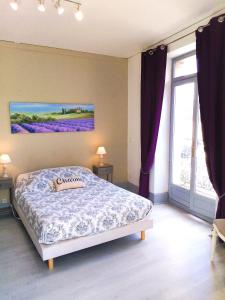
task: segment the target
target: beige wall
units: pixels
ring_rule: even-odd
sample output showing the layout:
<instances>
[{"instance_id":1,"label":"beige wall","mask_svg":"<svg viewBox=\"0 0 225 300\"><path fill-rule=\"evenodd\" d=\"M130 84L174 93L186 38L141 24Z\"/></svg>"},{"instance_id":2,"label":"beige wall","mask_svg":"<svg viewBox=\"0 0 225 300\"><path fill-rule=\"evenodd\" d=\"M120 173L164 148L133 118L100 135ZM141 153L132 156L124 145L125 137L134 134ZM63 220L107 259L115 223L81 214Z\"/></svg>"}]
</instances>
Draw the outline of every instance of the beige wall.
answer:
<instances>
[{"instance_id":1,"label":"beige wall","mask_svg":"<svg viewBox=\"0 0 225 300\"><path fill-rule=\"evenodd\" d=\"M0 43L0 153L7 152L11 157L13 162L9 169L14 176L20 173L42 168L69 165L81 165L90 167L97 159L95 153L97 145L104 145L108 152L106 160L114 165L115 169L114 175L115 181L127 181L127 60L105 56L88 54L78 52L24 45L18 45L6 43ZM22 134L12 135L10 131L9 108L9 101L29 101L69 103L91 103L95 105L95 118L96 130L92 132L68 133L36 134Z\"/></svg>"},{"instance_id":2,"label":"beige wall","mask_svg":"<svg viewBox=\"0 0 225 300\"><path fill-rule=\"evenodd\" d=\"M140 108L141 86L141 54L137 54L128 60L128 181L137 186L139 185L139 179L141 164L141 152L140 129Z\"/></svg>"}]
</instances>

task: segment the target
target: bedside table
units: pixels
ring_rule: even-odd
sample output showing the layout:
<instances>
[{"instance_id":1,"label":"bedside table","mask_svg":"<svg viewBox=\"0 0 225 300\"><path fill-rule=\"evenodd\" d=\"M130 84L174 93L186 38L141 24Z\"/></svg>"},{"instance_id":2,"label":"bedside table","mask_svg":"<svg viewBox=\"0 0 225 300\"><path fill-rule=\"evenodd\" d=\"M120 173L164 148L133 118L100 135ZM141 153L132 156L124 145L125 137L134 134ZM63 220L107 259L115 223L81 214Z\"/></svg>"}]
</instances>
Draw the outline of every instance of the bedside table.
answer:
<instances>
[{"instance_id":1,"label":"bedside table","mask_svg":"<svg viewBox=\"0 0 225 300\"><path fill-rule=\"evenodd\" d=\"M0 177L0 190L9 190L10 202L10 203L2 203L0 201L0 215L10 214L11 208L10 204L11 202L12 204L14 192L13 179L9 177L5 178L4 177Z\"/></svg>"},{"instance_id":2,"label":"bedside table","mask_svg":"<svg viewBox=\"0 0 225 300\"><path fill-rule=\"evenodd\" d=\"M112 182L113 182L113 165L109 164L104 164L103 166L97 165L93 165L93 173L98 176L101 177L106 177L106 180Z\"/></svg>"}]
</instances>

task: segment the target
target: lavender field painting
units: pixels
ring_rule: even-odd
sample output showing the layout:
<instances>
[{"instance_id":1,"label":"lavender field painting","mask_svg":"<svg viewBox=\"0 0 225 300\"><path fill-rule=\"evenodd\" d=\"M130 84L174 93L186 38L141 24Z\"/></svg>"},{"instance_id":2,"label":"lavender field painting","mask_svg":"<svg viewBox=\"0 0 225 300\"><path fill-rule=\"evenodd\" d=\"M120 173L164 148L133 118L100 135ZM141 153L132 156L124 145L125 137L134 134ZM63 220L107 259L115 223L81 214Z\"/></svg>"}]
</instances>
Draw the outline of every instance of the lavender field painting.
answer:
<instances>
[{"instance_id":1,"label":"lavender field painting","mask_svg":"<svg viewBox=\"0 0 225 300\"><path fill-rule=\"evenodd\" d=\"M94 105L88 104L48 104L44 103L14 102L10 102L10 109L11 131L13 134L36 133L69 132L94 131Z\"/></svg>"}]
</instances>

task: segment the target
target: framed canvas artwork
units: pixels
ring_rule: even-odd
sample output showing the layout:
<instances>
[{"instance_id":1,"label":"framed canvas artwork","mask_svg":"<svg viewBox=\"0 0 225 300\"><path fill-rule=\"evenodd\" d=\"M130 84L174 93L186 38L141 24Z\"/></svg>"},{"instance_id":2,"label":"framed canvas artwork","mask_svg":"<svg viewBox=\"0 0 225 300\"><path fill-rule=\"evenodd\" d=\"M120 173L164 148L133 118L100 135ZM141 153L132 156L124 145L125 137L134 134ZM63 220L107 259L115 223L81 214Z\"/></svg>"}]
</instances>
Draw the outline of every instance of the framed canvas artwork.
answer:
<instances>
[{"instance_id":1,"label":"framed canvas artwork","mask_svg":"<svg viewBox=\"0 0 225 300\"><path fill-rule=\"evenodd\" d=\"M72 132L93 131L95 127L94 120L94 105L90 104L72 104L42 103L20 102L10 102L10 110L11 130L12 134L33 133L41 133L64 132Z\"/></svg>"}]
</instances>

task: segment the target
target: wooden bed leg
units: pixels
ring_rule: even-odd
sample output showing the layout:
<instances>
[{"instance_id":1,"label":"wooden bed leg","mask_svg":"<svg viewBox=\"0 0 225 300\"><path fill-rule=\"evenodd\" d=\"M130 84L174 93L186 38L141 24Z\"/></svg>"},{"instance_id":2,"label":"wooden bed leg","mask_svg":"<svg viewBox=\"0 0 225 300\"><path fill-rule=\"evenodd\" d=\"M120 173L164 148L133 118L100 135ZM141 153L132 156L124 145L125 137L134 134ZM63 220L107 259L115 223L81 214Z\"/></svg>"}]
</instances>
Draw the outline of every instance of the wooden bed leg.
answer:
<instances>
[{"instance_id":1,"label":"wooden bed leg","mask_svg":"<svg viewBox=\"0 0 225 300\"><path fill-rule=\"evenodd\" d=\"M141 231L141 240L145 240L145 231Z\"/></svg>"},{"instance_id":2,"label":"wooden bed leg","mask_svg":"<svg viewBox=\"0 0 225 300\"><path fill-rule=\"evenodd\" d=\"M48 262L48 268L49 270L53 270L54 268L54 260L53 259L49 259Z\"/></svg>"}]
</instances>

